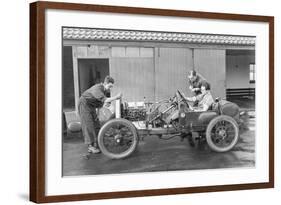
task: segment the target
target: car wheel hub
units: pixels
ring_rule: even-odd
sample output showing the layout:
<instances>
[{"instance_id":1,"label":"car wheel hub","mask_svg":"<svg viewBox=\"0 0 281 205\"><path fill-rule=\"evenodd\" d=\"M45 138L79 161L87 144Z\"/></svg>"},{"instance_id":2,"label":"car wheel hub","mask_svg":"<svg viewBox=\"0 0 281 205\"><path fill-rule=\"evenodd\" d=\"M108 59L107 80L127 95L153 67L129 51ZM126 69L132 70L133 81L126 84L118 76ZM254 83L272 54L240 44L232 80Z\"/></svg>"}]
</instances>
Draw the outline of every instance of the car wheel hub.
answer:
<instances>
[{"instance_id":1,"label":"car wheel hub","mask_svg":"<svg viewBox=\"0 0 281 205\"><path fill-rule=\"evenodd\" d=\"M121 134L118 134L114 136L114 141L115 139L116 143L120 144L122 142L122 138Z\"/></svg>"},{"instance_id":2,"label":"car wheel hub","mask_svg":"<svg viewBox=\"0 0 281 205\"><path fill-rule=\"evenodd\" d=\"M219 136L222 140L226 138L227 137L227 133L225 127L221 126L219 126L216 131L217 136Z\"/></svg>"}]
</instances>

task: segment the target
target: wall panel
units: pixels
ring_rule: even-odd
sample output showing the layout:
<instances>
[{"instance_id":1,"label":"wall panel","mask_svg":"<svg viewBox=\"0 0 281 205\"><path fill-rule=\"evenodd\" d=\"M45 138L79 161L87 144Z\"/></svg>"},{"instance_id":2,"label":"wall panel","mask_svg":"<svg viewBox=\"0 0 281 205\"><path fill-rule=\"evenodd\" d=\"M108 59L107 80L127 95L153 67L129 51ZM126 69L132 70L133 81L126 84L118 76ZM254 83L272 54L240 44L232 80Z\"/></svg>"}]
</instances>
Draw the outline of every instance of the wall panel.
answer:
<instances>
[{"instance_id":1,"label":"wall panel","mask_svg":"<svg viewBox=\"0 0 281 205\"><path fill-rule=\"evenodd\" d=\"M159 101L173 96L178 89L185 93L186 96L191 94L188 88L188 84L187 75L188 71L192 69L192 54L191 49L185 48L156 48L156 60L155 81L155 90L156 100Z\"/></svg>"},{"instance_id":2,"label":"wall panel","mask_svg":"<svg viewBox=\"0 0 281 205\"><path fill-rule=\"evenodd\" d=\"M123 99L126 101L143 101L145 96L148 101L154 101L155 98L154 93L154 58L140 58L127 57L123 58L110 58L110 74L115 80L114 90L113 88L112 95L113 95L119 92L123 92Z\"/></svg>"},{"instance_id":3,"label":"wall panel","mask_svg":"<svg viewBox=\"0 0 281 205\"><path fill-rule=\"evenodd\" d=\"M195 70L197 70L200 74L204 76L211 85L211 91L213 95L214 98L219 97L225 98L226 94L226 85L225 81L226 63L226 54L225 50L203 49L194 49L194 60Z\"/></svg>"}]
</instances>

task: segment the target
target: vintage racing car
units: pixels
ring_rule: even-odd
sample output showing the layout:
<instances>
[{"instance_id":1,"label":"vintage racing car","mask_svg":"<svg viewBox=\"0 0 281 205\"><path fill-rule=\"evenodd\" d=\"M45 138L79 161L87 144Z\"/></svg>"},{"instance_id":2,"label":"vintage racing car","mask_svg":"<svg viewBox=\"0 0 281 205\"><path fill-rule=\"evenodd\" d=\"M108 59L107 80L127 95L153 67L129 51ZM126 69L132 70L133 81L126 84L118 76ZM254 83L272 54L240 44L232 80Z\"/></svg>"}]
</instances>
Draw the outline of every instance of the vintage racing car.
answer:
<instances>
[{"instance_id":1,"label":"vintage racing car","mask_svg":"<svg viewBox=\"0 0 281 205\"><path fill-rule=\"evenodd\" d=\"M183 139L194 132L198 133L196 140L200 141L205 140L210 148L214 151L219 152L226 152L232 149L236 144L239 138L239 107L234 103L224 100L217 99L208 111L194 111L190 109L190 104L186 100L182 92L177 91L174 97L168 100L148 105L135 106L131 106L124 102L117 105L115 116L111 115L109 110L105 108L100 110L99 114L99 118L102 124L101 128L98 135L98 142L101 152L108 157L114 159L119 159L127 157L136 150L139 140L149 136L157 136L161 139L169 139L178 136Z\"/></svg>"}]
</instances>

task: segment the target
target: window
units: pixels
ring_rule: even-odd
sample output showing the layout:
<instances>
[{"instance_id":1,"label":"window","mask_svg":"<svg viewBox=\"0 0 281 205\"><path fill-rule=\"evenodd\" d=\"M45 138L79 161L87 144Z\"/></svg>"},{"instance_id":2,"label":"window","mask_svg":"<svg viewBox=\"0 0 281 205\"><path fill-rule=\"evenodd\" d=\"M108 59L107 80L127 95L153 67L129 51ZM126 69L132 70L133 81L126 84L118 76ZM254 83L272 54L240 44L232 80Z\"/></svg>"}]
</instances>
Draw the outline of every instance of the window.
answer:
<instances>
[{"instance_id":1,"label":"window","mask_svg":"<svg viewBox=\"0 0 281 205\"><path fill-rule=\"evenodd\" d=\"M249 75L250 83L255 83L255 64L250 64L249 67Z\"/></svg>"}]
</instances>

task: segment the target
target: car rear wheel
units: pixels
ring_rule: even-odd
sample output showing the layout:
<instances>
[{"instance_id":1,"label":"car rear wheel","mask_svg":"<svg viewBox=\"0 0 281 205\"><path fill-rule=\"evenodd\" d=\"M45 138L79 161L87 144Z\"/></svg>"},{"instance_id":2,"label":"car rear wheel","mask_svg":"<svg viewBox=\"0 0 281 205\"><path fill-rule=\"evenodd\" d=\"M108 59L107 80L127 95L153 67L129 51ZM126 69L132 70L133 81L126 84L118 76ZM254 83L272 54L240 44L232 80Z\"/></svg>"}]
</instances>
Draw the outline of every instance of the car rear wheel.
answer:
<instances>
[{"instance_id":1,"label":"car rear wheel","mask_svg":"<svg viewBox=\"0 0 281 205\"><path fill-rule=\"evenodd\" d=\"M113 119L104 124L101 129L98 136L98 141L99 147L102 153L108 157L114 159L119 159L124 158L128 156L134 152L137 146L138 142L138 137L137 132L135 127L130 121L123 119Z\"/></svg>"},{"instance_id":2,"label":"car rear wheel","mask_svg":"<svg viewBox=\"0 0 281 205\"><path fill-rule=\"evenodd\" d=\"M207 127L206 134L206 139L207 143L212 150L218 152L225 152L230 150L235 146L238 141L239 137L239 128L237 122L232 118L228 116L224 115L220 115L211 120Z\"/></svg>"}]
</instances>

